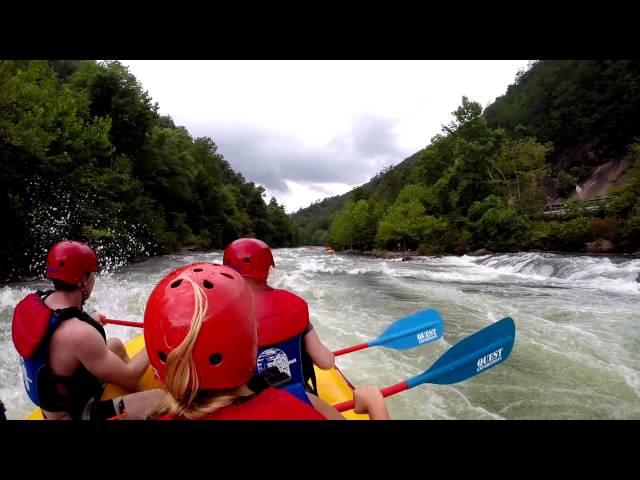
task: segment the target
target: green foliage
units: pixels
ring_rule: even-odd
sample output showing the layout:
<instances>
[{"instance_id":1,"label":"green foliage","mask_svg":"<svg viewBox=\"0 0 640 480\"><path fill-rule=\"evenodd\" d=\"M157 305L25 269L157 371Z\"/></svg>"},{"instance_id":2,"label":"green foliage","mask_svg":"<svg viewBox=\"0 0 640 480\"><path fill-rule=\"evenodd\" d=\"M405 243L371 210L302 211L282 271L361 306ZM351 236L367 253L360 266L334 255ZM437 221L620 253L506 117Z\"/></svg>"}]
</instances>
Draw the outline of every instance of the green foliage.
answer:
<instances>
[{"instance_id":1,"label":"green foliage","mask_svg":"<svg viewBox=\"0 0 640 480\"><path fill-rule=\"evenodd\" d=\"M564 170L560 170L557 176L557 190L558 194L562 197L566 197L570 195L575 189L575 182L573 178L568 174Z\"/></svg>"},{"instance_id":2,"label":"green foliage","mask_svg":"<svg viewBox=\"0 0 640 480\"><path fill-rule=\"evenodd\" d=\"M267 231L261 236L270 245L275 245L285 247L292 247L299 245L299 232L296 226L290 218L285 212L284 207L278 204L275 198L271 198L268 208L267 226L266 224Z\"/></svg>"},{"instance_id":3,"label":"green foliage","mask_svg":"<svg viewBox=\"0 0 640 480\"><path fill-rule=\"evenodd\" d=\"M310 242L306 242L311 244L312 245L323 245L326 243L327 231L322 229L318 229L311 235L310 240Z\"/></svg>"},{"instance_id":4,"label":"green foliage","mask_svg":"<svg viewBox=\"0 0 640 480\"><path fill-rule=\"evenodd\" d=\"M356 202L349 201L341 211L337 214L332 223L327 236L328 243L338 248L351 248L368 249L372 247L372 239L375 234L376 222L373 212L369 204L366 200L360 200Z\"/></svg>"},{"instance_id":5,"label":"green foliage","mask_svg":"<svg viewBox=\"0 0 640 480\"><path fill-rule=\"evenodd\" d=\"M640 143L634 143L629 146L627 160L631 163L627 173L628 183L624 186L615 190L611 194L612 198L607 207L607 213L610 215L625 218L633 215L634 210L640 201Z\"/></svg>"},{"instance_id":6,"label":"green foliage","mask_svg":"<svg viewBox=\"0 0 640 480\"><path fill-rule=\"evenodd\" d=\"M418 200L428 213L436 208L436 200L432 190L430 188L423 185L415 184L411 184L404 187L397 196L395 203L406 203L412 200Z\"/></svg>"},{"instance_id":7,"label":"green foliage","mask_svg":"<svg viewBox=\"0 0 640 480\"><path fill-rule=\"evenodd\" d=\"M377 174L366 184L356 188L346 194L329 198L314 203L308 207L293 214L292 218L300 230L301 242L307 244L316 244L317 239L313 241L312 236L319 230L328 231L337 213L341 209L350 201L367 200L371 208L371 213L376 221L383 215L386 208L394 202L397 195L413 176L413 169L422 154L422 150L407 158L394 167L387 167ZM324 238L323 244L331 243L329 238ZM373 241L373 236L367 244L372 245ZM375 224L373 230L375 236Z\"/></svg>"},{"instance_id":8,"label":"green foliage","mask_svg":"<svg viewBox=\"0 0 640 480\"><path fill-rule=\"evenodd\" d=\"M455 212L464 217L472 203L481 199L491 193L490 176L490 167L494 158L500 150L501 146L504 141L504 135L502 131L488 128L486 120L479 115L480 107L476 102L469 102L463 96L463 104L454 114L456 120L447 127L443 127L446 131L450 131L451 160L450 164L433 185L433 193L440 212L445 213Z\"/></svg>"},{"instance_id":9,"label":"green foliage","mask_svg":"<svg viewBox=\"0 0 640 480\"><path fill-rule=\"evenodd\" d=\"M561 151L566 148L596 139L600 140L605 153L609 154L622 151L638 134L637 119L640 115L640 60L546 60L535 63L529 70L518 77L513 85L486 110L485 115L491 127L502 127L512 130L518 125L526 126L528 133L542 142L550 141Z\"/></svg>"},{"instance_id":10,"label":"green foliage","mask_svg":"<svg viewBox=\"0 0 640 480\"><path fill-rule=\"evenodd\" d=\"M628 249L633 252L640 250L640 203L639 201L632 213L627 220L624 227L624 234L628 241Z\"/></svg>"},{"instance_id":11,"label":"green foliage","mask_svg":"<svg viewBox=\"0 0 640 480\"><path fill-rule=\"evenodd\" d=\"M393 242L401 242L403 249L414 247L421 243L433 244L437 242L446 229L446 221L426 215L424 206L415 198L405 202L401 201L396 202L380 220L376 237L380 245L387 245Z\"/></svg>"},{"instance_id":12,"label":"green foliage","mask_svg":"<svg viewBox=\"0 0 640 480\"><path fill-rule=\"evenodd\" d=\"M507 250L514 249L519 246L525 244L529 231L529 226L527 221L516 213L515 209L507 208L494 207L486 210L475 224L474 235L475 241L486 245L493 250Z\"/></svg>"},{"instance_id":13,"label":"green foliage","mask_svg":"<svg viewBox=\"0 0 640 480\"><path fill-rule=\"evenodd\" d=\"M454 133L464 125L479 119L482 113L482 109L479 103L475 102L469 101L467 96L463 96L461 105L452 113L454 120L447 125L442 127L442 130L447 133Z\"/></svg>"},{"instance_id":14,"label":"green foliage","mask_svg":"<svg viewBox=\"0 0 640 480\"><path fill-rule=\"evenodd\" d=\"M558 221L542 222L534 222L532 226L531 243L531 247L549 250L579 251L583 249L585 243L593 239L591 232L591 220L585 217L581 217L565 222Z\"/></svg>"},{"instance_id":15,"label":"green foliage","mask_svg":"<svg viewBox=\"0 0 640 480\"><path fill-rule=\"evenodd\" d=\"M499 154L494 157L490 168L494 172L492 176L496 191L501 192L508 205L515 207L520 212L525 212L537 209L544 204L544 193L541 186L541 178L546 173L545 158L552 149L550 145L543 145L530 138L524 138L511 141L504 144Z\"/></svg>"},{"instance_id":16,"label":"green foliage","mask_svg":"<svg viewBox=\"0 0 640 480\"><path fill-rule=\"evenodd\" d=\"M505 204L501 197L494 195L490 195L485 198L481 201L476 202L469 208L467 219L473 222L478 221L487 211L491 209L495 209L504 208Z\"/></svg>"},{"instance_id":17,"label":"green foliage","mask_svg":"<svg viewBox=\"0 0 640 480\"><path fill-rule=\"evenodd\" d=\"M432 140L431 144L422 154L413 172L414 181L428 186L432 186L446 169L454 163L454 155L455 137L449 136L436 135Z\"/></svg>"},{"instance_id":18,"label":"green foliage","mask_svg":"<svg viewBox=\"0 0 640 480\"><path fill-rule=\"evenodd\" d=\"M302 244L322 245L328 243L325 239L333 219L338 211L343 207L348 198L349 194L345 194L320 201L314 203L305 209L302 209L292 215L292 219L299 228ZM316 232L325 232L320 235Z\"/></svg>"},{"instance_id":19,"label":"green foliage","mask_svg":"<svg viewBox=\"0 0 640 480\"><path fill-rule=\"evenodd\" d=\"M159 117L157 108L135 77L120 62L53 61L0 61L0 215L6 227L3 241L0 245L0 277L42 273L43 255L52 243L63 238L76 238L90 241L104 258L110 258L113 264L120 264L138 257L175 250L187 244L219 249L240 236L258 236L274 247L298 245L300 239L297 227L273 198L268 206L264 200L264 189L244 180L217 152L217 147L211 138L193 138L184 127L176 127L170 117Z\"/></svg>"},{"instance_id":20,"label":"green foliage","mask_svg":"<svg viewBox=\"0 0 640 480\"><path fill-rule=\"evenodd\" d=\"M324 241L337 241L336 247L356 247L349 202L367 201L377 225L375 237L379 245L394 249L404 242L410 247L419 246L423 252L464 252L471 248L488 247L494 250L538 248L553 250L582 250L585 244L600 235L613 240L620 250L631 252L640 248L640 141L640 60L592 60L562 61L544 60L517 74L515 82L483 112L481 106L465 97L439 135L433 137L429 146L394 167L386 168L367 183L340 197L325 200L295 213L294 218L307 238L322 239L322 232L330 230ZM598 165L625 156L629 167L605 206L598 209L570 201L561 215L543 215L543 204L559 196L567 199L575 190L576 183L589 177ZM445 222L446 228L441 235L427 236L428 229L439 231L426 218ZM360 237L357 243L368 243Z\"/></svg>"}]
</instances>

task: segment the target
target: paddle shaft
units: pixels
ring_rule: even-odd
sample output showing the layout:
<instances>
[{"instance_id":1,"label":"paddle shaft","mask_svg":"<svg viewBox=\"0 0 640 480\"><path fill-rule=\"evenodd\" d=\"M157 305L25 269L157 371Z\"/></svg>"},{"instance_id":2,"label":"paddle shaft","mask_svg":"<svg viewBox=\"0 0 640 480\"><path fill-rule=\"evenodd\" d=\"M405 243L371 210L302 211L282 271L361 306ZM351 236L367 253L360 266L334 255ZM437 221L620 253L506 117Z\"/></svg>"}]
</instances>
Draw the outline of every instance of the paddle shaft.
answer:
<instances>
[{"instance_id":1,"label":"paddle shaft","mask_svg":"<svg viewBox=\"0 0 640 480\"><path fill-rule=\"evenodd\" d=\"M338 356L364 349L369 347L369 343L362 343L351 347L347 347L342 349L337 350L333 352L334 356Z\"/></svg>"},{"instance_id":2,"label":"paddle shaft","mask_svg":"<svg viewBox=\"0 0 640 480\"><path fill-rule=\"evenodd\" d=\"M108 319L104 319L103 322L105 324L109 324L125 326L143 328L143 322L139 322L123 320Z\"/></svg>"},{"instance_id":3,"label":"paddle shaft","mask_svg":"<svg viewBox=\"0 0 640 480\"><path fill-rule=\"evenodd\" d=\"M409 389L407 381L403 381L394 385L381 389L381 393L385 398ZM353 409L355 405L355 400L350 400L332 406L340 412L347 411Z\"/></svg>"}]
</instances>

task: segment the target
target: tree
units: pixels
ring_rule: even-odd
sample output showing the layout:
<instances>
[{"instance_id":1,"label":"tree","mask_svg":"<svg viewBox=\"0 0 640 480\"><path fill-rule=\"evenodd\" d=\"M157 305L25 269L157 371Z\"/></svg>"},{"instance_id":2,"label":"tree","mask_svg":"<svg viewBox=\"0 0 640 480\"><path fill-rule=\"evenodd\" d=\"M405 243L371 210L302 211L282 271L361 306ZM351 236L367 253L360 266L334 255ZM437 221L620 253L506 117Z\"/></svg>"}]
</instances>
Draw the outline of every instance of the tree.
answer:
<instances>
[{"instance_id":1,"label":"tree","mask_svg":"<svg viewBox=\"0 0 640 480\"><path fill-rule=\"evenodd\" d=\"M378 220L377 240L381 243L399 235L400 227L395 228L388 214L415 199L425 210L424 214L445 221L449 231L435 240L443 251L463 252L473 239L499 249L526 248L531 245L557 249L582 248L581 242L592 234L576 216L585 218L608 215L613 229L620 233L616 245L629 252L637 246L637 212L640 184L634 180L634 157L640 158L640 148L631 147L624 161L625 171L606 206L598 210L568 209L563 216L564 222L530 222L541 210L547 188L552 190L549 174L555 171L559 193L565 197L574 191L577 180L587 178L599 164L613 158L623 158L626 148L640 136L637 119L640 114L640 60L545 61L532 63L528 69L518 74L506 93L483 111L480 105L464 97L460 105L452 114L453 118L426 148L392 168L387 168L348 194L323 201L296 214L296 221L309 236L319 229L325 229L330 218L334 220L331 233L337 238L340 231L348 245L356 238L353 220L345 206L347 201L367 200L374 219ZM425 250L441 250L425 245ZM416 242L407 236L406 242Z\"/></svg>"},{"instance_id":2,"label":"tree","mask_svg":"<svg viewBox=\"0 0 640 480\"><path fill-rule=\"evenodd\" d=\"M448 136L436 135L432 140L431 145L425 149L418 162L413 172L413 179L416 183L420 183L429 186L434 185L446 170L453 164L454 160L455 136Z\"/></svg>"},{"instance_id":3,"label":"tree","mask_svg":"<svg viewBox=\"0 0 640 480\"><path fill-rule=\"evenodd\" d=\"M296 246L299 242L299 234L297 228L291 219L286 214L283 206L279 205L273 196L269 203L268 208L269 222L271 225L271 233L267 238L267 243L273 247L289 247Z\"/></svg>"},{"instance_id":4,"label":"tree","mask_svg":"<svg viewBox=\"0 0 640 480\"><path fill-rule=\"evenodd\" d=\"M575 189L575 183L573 178L563 170L559 170L557 177L557 191L559 196L565 197L569 196Z\"/></svg>"},{"instance_id":5,"label":"tree","mask_svg":"<svg viewBox=\"0 0 640 480\"><path fill-rule=\"evenodd\" d=\"M376 212L366 200L359 200L356 202L350 201L338 212L333 221L327 235L327 240L333 245L339 248L351 248L366 249L372 247L376 229Z\"/></svg>"},{"instance_id":6,"label":"tree","mask_svg":"<svg viewBox=\"0 0 640 480\"><path fill-rule=\"evenodd\" d=\"M313 245L324 245L326 241L327 231L321 229L317 229L312 235L309 242L305 242Z\"/></svg>"},{"instance_id":7,"label":"tree","mask_svg":"<svg viewBox=\"0 0 640 480\"><path fill-rule=\"evenodd\" d=\"M147 135L158 120L157 105L153 105L149 96L135 77L128 69L119 62L113 61L100 64L92 62L82 63L70 80L72 86L88 95L89 103L89 114L94 117L110 117L112 121L112 128L110 134L111 141L119 153L132 157L142 149Z\"/></svg>"},{"instance_id":8,"label":"tree","mask_svg":"<svg viewBox=\"0 0 640 480\"><path fill-rule=\"evenodd\" d=\"M539 182L546 172L545 157L552 149L550 145L543 145L530 138L512 141L504 144L499 154L492 159L491 166L491 176L499 190L502 190L508 205L516 207L520 212L544 205L544 193Z\"/></svg>"},{"instance_id":9,"label":"tree","mask_svg":"<svg viewBox=\"0 0 640 480\"><path fill-rule=\"evenodd\" d=\"M400 191L395 202L406 203L414 199L420 202L427 212L436 209L436 203L437 203L432 190L428 187L418 184L411 184L406 186Z\"/></svg>"},{"instance_id":10,"label":"tree","mask_svg":"<svg viewBox=\"0 0 640 480\"><path fill-rule=\"evenodd\" d=\"M411 200L407 202L398 202L394 204L380 221L378 225L377 238L380 243L386 244L392 241L402 241L403 250L406 250L407 241L415 245L429 240L434 241L436 236L445 228L445 223L439 220L434 217L425 215L425 210L418 200Z\"/></svg>"},{"instance_id":11,"label":"tree","mask_svg":"<svg viewBox=\"0 0 640 480\"><path fill-rule=\"evenodd\" d=\"M467 96L462 96L462 103L452 114L455 118L447 125L442 127L443 131L449 134L456 132L459 128L468 123L478 119L482 113L482 106L477 102L469 101Z\"/></svg>"},{"instance_id":12,"label":"tree","mask_svg":"<svg viewBox=\"0 0 640 480\"><path fill-rule=\"evenodd\" d=\"M524 218L520 217L514 209L510 208L493 207L486 210L478 221L474 224L474 237L476 241L484 243L490 248L498 250L502 250L514 248L518 245L526 244L526 236L529 230L529 226Z\"/></svg>"},{"instance_id":13,"label":"tree","mask_svg":"<svg viewBox=\"0 0 640 480\"><path fill-rule=\"evenodd\" d=\"M267 207L263 188L245 180L218 152L215 143L207 137L193 139L185 128L179 127L168 116L158 117L157 108L134 76L118 62L20 61L0 61L0 177L0 213L7 230L0 245L0 276L41 273L41 260L52 243L63 238L75 238L93 243L106 266L116 266L137 257L172 251L188 244L220 249L241 235L265 237L274 247L298 245L298 229L275 200Z\"/></svg>"},{"instance_id":14,"label":"tree","mask_svg":"<svg viewBox=\"0 0 640 480\"><path fill-rule=\"evenodd\" d=\"M350 201L340 210L336 214L332 222L327 235L327 239L330 243L330 245L340 248L353 247L354 233L354 228L352 218L352 214L355 204Z\"/></svg>"}]
</instances>

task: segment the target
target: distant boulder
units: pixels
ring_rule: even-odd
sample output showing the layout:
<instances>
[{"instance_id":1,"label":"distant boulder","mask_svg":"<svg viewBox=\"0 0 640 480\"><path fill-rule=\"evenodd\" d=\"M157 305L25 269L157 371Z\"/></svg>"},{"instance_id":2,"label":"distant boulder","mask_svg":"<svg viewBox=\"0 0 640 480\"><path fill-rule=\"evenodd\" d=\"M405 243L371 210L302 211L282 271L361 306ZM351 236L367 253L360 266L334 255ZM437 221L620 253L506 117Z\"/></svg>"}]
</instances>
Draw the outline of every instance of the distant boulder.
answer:
<instances>
[{"instance_id":1,"label":"distant boulder","mask_svg":"<svg viewBox=\"0 0 640 480\"><path fill-rule=\"evenodd\" d=\"M484 248L482 248L472 252L468 253L468 255L473 256L480 256L489 255L493 253L489 250Z\"/></svg>"},{"instance_id":2,"label":"distant boulder","mask_svg":"<svg viewBox=\"0 0 640 480\"><path fill-rule=\"evenodd\" d=\"M591 242L587 243L585 246L586 251L589 253L609 253L615 251L616 248L613 242L603 238L599 238Z\"/></svg>"}]
</instances>

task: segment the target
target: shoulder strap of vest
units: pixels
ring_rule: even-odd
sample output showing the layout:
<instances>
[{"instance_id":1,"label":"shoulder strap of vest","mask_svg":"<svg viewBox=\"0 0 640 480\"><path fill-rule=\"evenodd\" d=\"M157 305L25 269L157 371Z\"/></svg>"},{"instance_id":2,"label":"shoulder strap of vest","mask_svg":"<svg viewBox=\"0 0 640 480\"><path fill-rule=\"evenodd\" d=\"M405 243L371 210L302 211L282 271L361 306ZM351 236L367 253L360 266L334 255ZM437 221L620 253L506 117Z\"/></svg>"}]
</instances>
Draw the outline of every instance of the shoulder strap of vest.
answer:
<instances>
[{"instance_id":1,"label":"shoulder strap of vest","mask_svg":"<svg viewBox=\"0 0 640 480\"><path fill-rule=\"evenodd\" d=\"M76 307L67 307L69 308L60 309L53 311L58 320L59 324L65 320L72 318L76 318L90 325L95 328L106 341L106 334L104 328L98 323L88 314L84 311Z\"/></svg>"},{"instance_id":2,"label":"shoulder strap of vest","mask_svg":"<svg viewBox=\"0 0 640 480\"><path fill-rule=\"evenodd\" d=\"M304 373L305 381L311 380L311 393L317 396L318 394L318 382L316 378L316 370L313 365L313 361L303 343L302 346L302 369ZM308 382L305 387L309 386Z\"/></svg>"},{"instance_id":3,"label":"shoulder strap of vest","mask_svg":"<svg viewBox=\"0 0 640 480\"><path fill-rule=\"evenodd\" d=\"M315 328L310 321L309 324L305 330L303 334L303 339L301 344L302 360L302 366L306 383L311 380L311 392L317 396L319 395L318 393L317 382L314 365L313 361L310 356L306 349L304 341L304 336ZM308 383L304 386L307 387Z\"/></svg>"},{"instance_id":4,"label":"shoulder strap of vest","mask_svg":"<svg viewBox=\"0 0 640 480\"><path fill-rule=\"evenodd\" d=\"M37 290L36 293L41 299L43 301L49 296L56 291L52 289L47 289L49 290Z\"/></svg>"},{"instance_id":5,"label":"shoulder strap of vest","mask_svg":"<svg viewBox=\"0 0 640 480\"><path fill-rule=\"evenodd\" d=\"M303 332L303 336L307 334L313 330L314 330L314 328L313 324L309 321L308 325L307 326Z\"/></svg>"}]
</instances>

